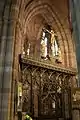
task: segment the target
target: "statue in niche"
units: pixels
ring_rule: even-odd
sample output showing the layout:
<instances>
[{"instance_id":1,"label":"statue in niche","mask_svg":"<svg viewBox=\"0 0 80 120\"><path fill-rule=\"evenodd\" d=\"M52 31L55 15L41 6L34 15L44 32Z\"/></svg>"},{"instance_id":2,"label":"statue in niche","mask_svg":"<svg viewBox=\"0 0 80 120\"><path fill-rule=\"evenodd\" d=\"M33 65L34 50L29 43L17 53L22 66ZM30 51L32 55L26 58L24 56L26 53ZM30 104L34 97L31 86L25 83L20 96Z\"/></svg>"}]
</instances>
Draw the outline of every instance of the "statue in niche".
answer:
<instances>
[{"instance_id":1,"label":"statue in niche","mask_svg":"<svg viewBox=\"0 0 80 120\"><path fill-rule=\"evenodd\" d=\"M27 56L31 55L30 54L30 42L28 45L27 52Z\"/></svg>"},{"instance_id":2,"label":"statue in niche","mask_svg":"<svg viewBox=\"0 0 80 120\"><path fill-rule=\"evenodd\" d=\"M25 40L24 45L24 50L26 55L29 56L30 55L30 51L31 45L28 40Z\"/></svg>"},{"instance_id":3,"label":"statue in niche","mask_svg":"<svg viewBox=\"0 0 80 120\"><path fill-rule=\"evenodd\" d=\"M47 57L47 37L45 37L45 33L44 31L42 36L41 43L41 58L44 58L46 61Z\"/></svg>"},{"instance_id":4,"label":"statue in niche","mask_svg":"<svg viewBox=\"0 0 80 120\"><path fill-rule=\"evenodd\" d=\"M22 45L22 50L21 57L24 58L25 56L25 51L23 46Z\"/></svg>"},{"instance_id":5,"label":"statue in niche","mask_svg":"<svg viewBox=\"0 0 80 120\"><path fill-rule=\"evenodd\" d=\"M56 34L54 33L55 32L51 30L51 34L52 32L51 37L51 47L52 55L53 57L58 56L58 51L59 49L58 44L56 38Z\"/></svg>"},{"instance_id":6,"label":"statue in niche","mask_svg":"<svg viewBox=\"0 0 80 120\"><path fill-rule=\"evenodd\" d=\"M41 51L42 55L40 56L46 57L47 55L47 45L45 41L43 39L41 42ZM46 39L45 37L46 41L48 40Z\"/></svg>"},{"instance_id":7,"label":"statue in niche","mask_svg":"<svg viewBox=\"0 0 80 120\"><path fill-rule=\"evenodd\" d=\"M62 61L62 56L61 49L59 47L58 54L59 54L58 61L59 62L61 63Z\"/></svg>"},{"instance_id":8,"label":"statue in niche","mask_svg":"<svg viewBox=\"0 0 80 120\"><path fill-rule=\"evenodd\" d=\"M51 30L51 49L52 57L55 58L56 58L57 62L62 62L62 59L61 50L58 43L56 34L55 34L53 30Z\"/></svg>"}]
</instances>

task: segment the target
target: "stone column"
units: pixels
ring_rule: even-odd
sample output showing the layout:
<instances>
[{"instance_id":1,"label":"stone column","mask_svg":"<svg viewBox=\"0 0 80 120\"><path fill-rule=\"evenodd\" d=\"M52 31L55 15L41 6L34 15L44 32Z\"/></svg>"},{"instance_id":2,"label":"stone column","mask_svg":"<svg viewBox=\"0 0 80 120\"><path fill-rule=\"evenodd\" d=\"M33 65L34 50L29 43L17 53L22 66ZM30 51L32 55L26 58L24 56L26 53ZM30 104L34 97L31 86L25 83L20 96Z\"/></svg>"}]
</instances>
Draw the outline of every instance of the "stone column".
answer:
<instances>
[{"instance_id":1,"label":"stone column","mask_svg":"<svg viewBox=\"0 0 80 120\"><path fill-rule=\"evenodd\" d=\"M73 33L73 35L75 40L76 50L76 55L78 67L78 73L79 77L78 81L78 85L80 88L80 0L70 0L70 6L71 10L70 8L72 17Z\"/></svg>"},{"instance_id":2,"label":"stone column","mask_svg":"<svg viewBox=\"0 0 80 120\"><path fill-rule=\"evenodd\" d=\"M11 119L10 118L10 113L11 107L10 103L11 99L11 91L12 93L11 88L12 82L13 78L12 80L13 70L13 63L14 47L14 43L15 39L14 37L15 33L14 29L15 31L15 18L14 20L15 16L15 10L13 6L12 5L12 1L10 0L2 0L4 1L0 1L0 15L2 19L0 21L1 25L0 38L0 119L3 120L13 120Z\"/></svg>"}]
</instances>

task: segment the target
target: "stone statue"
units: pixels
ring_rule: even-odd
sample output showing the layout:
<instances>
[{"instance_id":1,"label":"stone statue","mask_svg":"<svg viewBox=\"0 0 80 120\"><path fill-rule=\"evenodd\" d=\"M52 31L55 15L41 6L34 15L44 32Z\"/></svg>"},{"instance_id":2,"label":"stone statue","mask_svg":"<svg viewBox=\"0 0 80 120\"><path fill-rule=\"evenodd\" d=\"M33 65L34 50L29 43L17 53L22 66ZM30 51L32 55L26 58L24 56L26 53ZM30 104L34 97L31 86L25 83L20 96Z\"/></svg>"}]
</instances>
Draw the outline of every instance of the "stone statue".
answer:
<instances>
[{"instance_id":1,"label":"stone statue","mask_svg":"<svg viewBox=\"0 0 80 120\"><path fill-rule=\"evenodd\" d=\"M58 58L59 62L62 62L62 55L60 47L58 50Z\"/></svg>"},{"instance_id":2,"label":"stone statue","mask_svg":"<svg viewBox=\"0 0 80 120\"><path fill-rule=\"evenodd\" d=\"M56 39L56 35L53 30L52 32L51 30L51 44L52 56L54 57L58 55L58 48L59 50L58 45Z\"/></svg>"}]
</instances>

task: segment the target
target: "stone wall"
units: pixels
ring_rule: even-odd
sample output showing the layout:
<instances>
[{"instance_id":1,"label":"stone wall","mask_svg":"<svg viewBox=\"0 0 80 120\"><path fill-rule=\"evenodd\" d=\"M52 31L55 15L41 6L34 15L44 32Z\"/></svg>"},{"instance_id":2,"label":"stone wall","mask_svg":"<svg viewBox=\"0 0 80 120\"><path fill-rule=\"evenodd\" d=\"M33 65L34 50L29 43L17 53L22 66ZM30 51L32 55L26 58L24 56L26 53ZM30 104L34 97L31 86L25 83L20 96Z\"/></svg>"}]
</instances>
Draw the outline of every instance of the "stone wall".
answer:
<instances>
[{"instance_id":1,"label":"stone wall","mask_svg":"<svg viewBox=\"0 0 80 120\"><path fill-rule=\"evenodd\" d=\"M18 59L19 55L22 51L22 48L25 40L26 42L27 38L32 44L31 50L35 57L38 57L39 49L38 52L35 50L39 48L39 44L40 34L41 30L45 23L51 25L58 35L60 42L62 52L63 56L63 66L72 68L76 68L75 56L74 45L74 41L72 42L70 31L69 29L68 18L67 2L66 0L62 0L62 1L59 5L58 0L37 0L0 0L0 119L3 120L13 120L14 112L14 90L15 86L14 85L15 81L18 81L19 77L19 63ZM37 42L37 47L36 45Z\"/></svg>"}]
</instances>

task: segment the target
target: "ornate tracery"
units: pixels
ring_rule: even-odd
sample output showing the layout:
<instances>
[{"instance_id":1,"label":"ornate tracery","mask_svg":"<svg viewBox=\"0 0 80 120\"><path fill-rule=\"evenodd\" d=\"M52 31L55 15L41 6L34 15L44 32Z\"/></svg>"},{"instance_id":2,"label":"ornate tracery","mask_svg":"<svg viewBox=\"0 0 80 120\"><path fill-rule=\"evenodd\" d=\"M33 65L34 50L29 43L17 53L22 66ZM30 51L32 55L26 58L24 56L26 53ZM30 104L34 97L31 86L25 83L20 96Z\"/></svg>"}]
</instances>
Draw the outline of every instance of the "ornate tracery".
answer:
<instances>
[{"instance_id":1,"label":"ornate tracery","mask_svg":"<svg viewBox=\"0 0 80 120\"><path fill-rule=\"evenodd\" d=\"M48 118L50 118L49 119L54 117L55 119L60 118L71 118L71 101L70 96L71 98L70 92L71 92L70 90L72 78L75 74L75 71L68 70L54 67L53 65L53 67L47 64L43 64L40 62L33 60L29 58L24 59L22 58L20 59L21 73L21 82L23 86L23 94L22 99L23 97L22 107L22 111L27 112L27 113L32 115L33 117L38 118L40 117L41 119Z\"/></svg>"}]
</instances>

